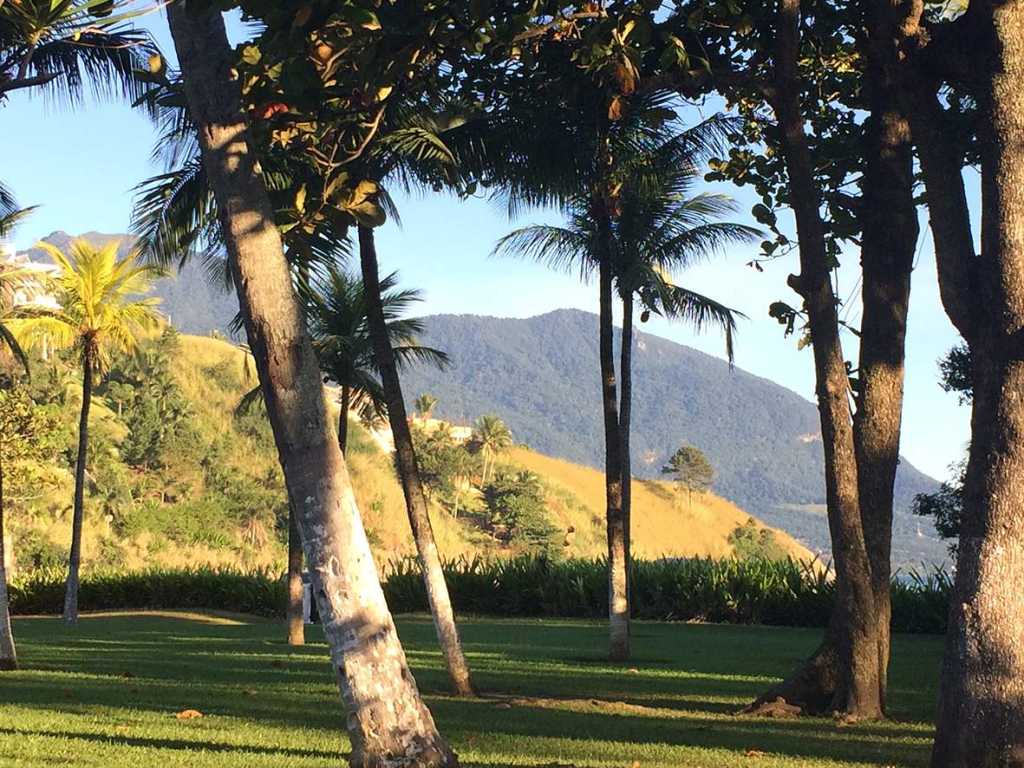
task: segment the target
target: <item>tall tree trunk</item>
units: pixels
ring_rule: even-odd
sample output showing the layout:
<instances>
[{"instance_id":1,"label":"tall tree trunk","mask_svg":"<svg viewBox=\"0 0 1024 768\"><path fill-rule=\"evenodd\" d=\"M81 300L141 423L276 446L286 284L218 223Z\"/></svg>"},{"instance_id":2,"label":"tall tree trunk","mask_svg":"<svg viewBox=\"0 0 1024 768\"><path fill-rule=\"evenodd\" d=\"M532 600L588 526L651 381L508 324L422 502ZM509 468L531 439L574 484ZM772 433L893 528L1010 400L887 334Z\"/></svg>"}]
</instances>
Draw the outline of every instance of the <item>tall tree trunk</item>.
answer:
<instances>
[{"instance_id":1,"label":"tall tree trunk","mask_svg":"<svg viewBox=\"0 0 1024 768\"><path fill-rule=\"evenodd\" d=\"M302 544L297 525L296 515L290 502L289 504L287 555L287 597L288 601L286 615L288 631L288 645L293 646L303 646L305 641L304 624L303 585L302 581L303 551Z\"/></svg>"},{"instance_id":2,"label":"tall tree trunk","mask_svg":"<svg viewBox=\"0 0 1024 768\"><path fill-rule=\"evenodd\" d=\"M622 297L623 316L619 375L621 383L619 417L621 441L622 485L622 508L627 594L632 601L631 513L631 493L632 483L631 460L631 417L632 395L632 367L634 298L631 291L625 291Z\"/></svg>"},{"instance_id":3,"label":"tall tree trunk","mask_svg":"<svg viewBox=\"0 0 1024 768\"><path fill-rule=\"evenodd\" d=\"M88 425L93 383L94 351L90 343L86 342L82 357L83 368L82 401L80 415L73 509L72 536L66 585L63 618L68 625L77 624L79 614L78 605L83 522L84 518L84 497L88 444Z\"/></svg>"},{"instance_id":4,"label":"tall tree trunk","mask_svg":"<svg viewBox=\"0 0 1024 768\"><path fill-rule=\"evenodd\" d=\"M775 79L769 99L777 119L799 239L800 275L791 276L788 283L802 297L807 315L814 355L816 390L824 451L828 518L836 575L836 601L824 645L785 682L765 696L787 692L789 701L810 708L815 698L828 693L826 686L833 687L828 708L852 718L876 718L883 714L879 676L877 622L872 575L860 512L856 458L849 398L849 384L843 354L820 207L822 197L814 177L813 164L800 103L800 84L797 64L800 48L800 0L780 0L775 47ZM838 670L827 669L833 654L838 663Z\"/></svg>"},{"instance_id":5,"label":"tall tree trunk","mask_svg":"<svg viewBox=\"0 0 1024 768\"><path fill-rule=\"evenodd\" d=\"M338 425L338 438L340 450L343 454L347 453L348 431L348 414L351 402L351 388L347 385L342 385L342 396L340 404L340 411Z\"/></svg>"},{"instance_id":6,"label":"tall tree trunk","mask_svg":"<svg viewBox=\"0 0 1024 768\"><path fill-rule=\"evenodd\" d=\"M463 653L440 557L434 537L418 467L393 350L390 342L381 294L374 234L371 228L360 226L358 232L361 264L369 327L388 411L388 416L393 435L399 473L429 604L440 646L444 655L453 689L459 696L473 696L473 691L468 664ZM459 495L456 491L456 516Z\"/></svg>"},{"instance_id":7,"label":"tall tree trunk","mask_svg":"<svg viewBox=\"0 0 1024 768\"><path fill-rule=\"evenodd\" d=\"M985 92L977 94L984 115L981 120L982 188L982 259L969 264L980 272L975 295L961 296L954 306L974 302L974 322L965 333L971 350L973 396L972 437L964 490L964 503L955 585L941 678L933 768L1023 768L1024 764L1024 418L1024 191L1024 5L1017 2L981 6L990 47L979 52L977 66L988 69ZM962 292L967 286L946 286L950 293ZM931 196L933 180L925 176Z\"/></svg>"},{"instance_id":8,"label":"tall tree trunk","mask_svg":"<svg viewBox=\"0 0 1024 768\"><path fill-rule=\"evenodd\" d=\"M347 726L352 745L350 764L362 768L387 766L455 766L458 760L440 734L417 689L386 602L324 396L319 367L275 223L273 208L249 145L248 131L240 105L238 82L232 76L233 55L220 13L207 5L178 1L167 8L192 118L197 126L204 166L217 201L220 220L249 341L254 356L290 498L299 502L296 519L347 716Z\"/></svg>"},{"instance_id":9,"label":"tall tree trunk","mask_svg":"<svg viewBox=\"0 0 1024 768\"><path fill-rule=\"evenodd\" d=\"M7 583L5 538L4 497L4 479L2 459L2 445L0 445L0 671L9 671L17 668L17 657L10 616L9 597ZM4 438L0 434L0 442Z\"/></svg>"},{"instance_id":10,"label":"tall tree trunk","mask_svg":"<svg viewBox=\"0 0 1024 768\"><path fill-rule=\"evenodd\" d=\"M891 555L894 485L898 466L904 391L905 344L912 270L919 229L914 193L913 157L909 122L899 105L886 61L889 50L868 40L866 85L871 113L865 124L863 148L865 160L860 213L862 232L862 320L860 332L859 387L854 427L860 510L873 582L880 702L885 707L891 642ZM868 23L877 38L889 25L887 16L868 12Z\"/></svg>"},{"instance_id":11,"label":"tall tree trunk","mask_svg":"<svg viewBox=\"0 0 1024 768\"><path fill-rule=\"evenodd\" d=\"M624 661L630 657L630 610L627 577L627 559L625 522L623 515L623 494L620 425L616 392L617 386L614 357L612 309L613 298L612 283L612 267L607 258L599 264L599 345L605 439L605 470L609 580L609 623L610 641L609 658L614 661Z\"/></svg>"}]
</instances>

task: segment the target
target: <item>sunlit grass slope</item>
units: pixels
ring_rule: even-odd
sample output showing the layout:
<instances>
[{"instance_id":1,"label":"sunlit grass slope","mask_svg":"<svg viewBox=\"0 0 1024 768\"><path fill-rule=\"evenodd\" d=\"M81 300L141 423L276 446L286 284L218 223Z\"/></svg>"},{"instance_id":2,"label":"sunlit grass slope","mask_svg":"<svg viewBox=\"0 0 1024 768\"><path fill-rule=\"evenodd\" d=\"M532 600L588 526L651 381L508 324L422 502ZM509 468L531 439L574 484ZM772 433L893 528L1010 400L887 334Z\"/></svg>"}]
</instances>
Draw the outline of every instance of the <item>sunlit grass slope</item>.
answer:
<instances>
[{"instance_id":1,"label":"sunlit grass slope","mask_svg":"<svg viewBox=\"0 0 1024 768\"><path fill-rule=\"evenodd\" d=\"M694 495L691 503L677 493L669 483L635 480L633 494L634 555L641 557L680 556L730 557L729 534L748 520L751 515L712 493ZM549 506L561 531L574 530L564 551L567 556L599 556L605 551L603 475L599 471L516 447L503 461L538 473L546 483ZM400 487L388 456L383 455L360 427L351 424L352 442L349 461L360 509L375 545L380 551L402 555L414 553ZM199 407L209 408L209 423L217 424L217 414L233 409L238 395L213 387L203 372L217 366L233 366L240 373L246 369L245 354L240 349L217 339L185 336L179 368L184 389ZM496 553L493 543L466 523L435 507L432 521L442 554L449 557ZM783 531L776 531L776 536L786 551L799 559L811 559L812 553ZM277 456L265 456L262 460L274 464Z\"/></svg>"},{"instance_id":2,"label":"sunlit grass slope","mask_svg":"<svg viewBox=\"0 0 1024 768\"><path fill-rule=\"evenodd\" d=\"M466 620L460 624L465 648L483 698L463 702L450 697L430 620L408 616L397 623L418 683L440 727L468 767L651 768L850 768L856 767L924 768L928 762L941 638L896 636L890 682L890 721L849 726L831 719L764 720L732 714L816 647L821 631L636 622L633 634L634 659L626 666L605 662L607 631L602 624L577 621ZM82 768L337 768L348 749L339 697L319 630L310 630L311 646L289 650L280 624L235 618L124 616L84 617L78 629L69 630L56 619L15 619L24 669L0 676L0 766L19 768L73 765ZM197 710L203 717L177 719L184 710Z\"/></svg>"},{"instance_id":3,"label":"sunlit grass slope","mask_svg":"<svg viewBox=\"0 0 1024 768\"><path fill-rule=\"evenodd\" d=\"M751 516L732 503L711 493L694 494L691 500L676 491L670 483L635 479L633 484L632 509L633 554L638 557L652 558L666 556L699 556L726 557L733 553L727 538L735 528L744 524ZM547 456L522 448L515 448L508 457L510 461L536 472L555 490L553 508L565 528L574 527L577 531L574 546L578 555L596 555L605 550L603 511L605 507L604 475L597 470ZM799 559L812 559L812 553L785 532L774 529L778 541L789 554ZM572 498L566 503L557 490Z\"/></svg>"},{"instance_id":4,"label":"sunlit grass slope","mask_svg":"<svg viewBox=\"0 0 1024 768\"><path fill-rule=\"evenodd\" d=\"M205 485L202 463L209 447L220 441L229 447L215 459L254 485L272 483L283 500L278 457L265 428L262 435L240 425L233 415L243 395L257 384L253 360L243 349L223 339L182 335L171 365L172 373L191 409L196 448L184 456L170 451L164 458L166 466L157 473L123 466L122 476L138 479L146 497L163 503L181 503L200 496ZM127 538L116 530L110 510L103 510L103 489L89 488L83 548L86 567L96 564L132 569L154 566L225 565L282 569L285 551L280 536L269 530L262 544L246 545L241 532L230 531L230 546L209 546L200 541L186 545L146 529ZM712 494L695 495L691 505L667 484L637 480L634 484L634 553L641 557L698 555L720 557L732 555L728 534L748 520L748 514ZM566 556L596 557L605 551L603 475L594 470L518 448L501 458L511 468L527 468L542 476L548 505ZM350 424L349 465L360 510L379 561L415 554L402 494L390 456L382 453L366 431L354 422ZM63 553L70 536L71 473L55 465L45 495L23 504L15 499L12 516L16 539L31 535L48 542L52 552ZM518 554L504 547L474 524L472 516L454 517L439 506L433 506L432 522L441 553L447 558ZM125 424L102 396L95 399L90 426L95 440L103 438L114 454L94 461L116 461L116 447L128 432ZM786 551L801 559L811 555L781 531L778 536ZM72 382L67 408L77 413L78 399ZM200 507L184 514L203 515Z\"/></svg>"},{"instance_id":5,"label":"sunlit grass slope","mask_svg":"<svg viewBox=\"0 0 1024 768\"><path fill-rule=\"evenodd\" d=\"M348 462L360 511L375 549L384 558L415 554L405 509L403 495L389 457L381 453L359 425L351 422ZM238 404L240 395L256 384L255 368L251 357L240 348L224 341L208 337L182 336L182 355L174 365L185 393L203 415L202 421L212 429L220 429ZM447 557L468 556L479 550L472 533L456 520L444 514L434 514L433 526L439 547ZM253 450L245 459L263 471L279 471L276 452ZM211 381L209 370L237 371L239 381L235 387L224 387L225 381ZM338 415L336 403L330 403L333 419Z\"/></svg>"}]
</instances>

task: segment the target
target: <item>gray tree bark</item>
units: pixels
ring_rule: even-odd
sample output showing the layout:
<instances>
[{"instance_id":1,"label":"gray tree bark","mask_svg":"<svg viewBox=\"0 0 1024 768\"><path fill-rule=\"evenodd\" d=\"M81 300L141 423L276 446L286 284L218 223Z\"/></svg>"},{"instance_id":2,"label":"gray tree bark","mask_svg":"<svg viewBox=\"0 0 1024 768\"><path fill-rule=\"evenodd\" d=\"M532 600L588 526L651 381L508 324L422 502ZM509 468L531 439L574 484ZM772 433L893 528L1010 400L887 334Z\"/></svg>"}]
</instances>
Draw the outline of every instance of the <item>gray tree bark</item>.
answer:
<instances>
[{"instance_id":1,"label":"gray tree bark","mask_svg":"<svg viewBox=\"0 0 1024 768\"><path fill-rule=\"evenodd\" d=\"M455 766L458 760L440 734L417 689L386 602L324 396L318 363L293 285L267 192L249 145L247 125L241 110L238 85L231 75L233 56L219 11L179 0L167 9L192 118L197 126L203 161L218 204L220 220L249 341L256 363L290 498L297 501L296 519L347 716L347 727L352 744L351 765L363 768L391 766Z\"/></svg>"},{"instance_id":2,"label":"gray tree bark","mask_svg":"<svg viewBox=\"0 0 1024 768\"><path fill-rule=\"evenodd\" d=\"M4 504L4 479L2 457L0 455L0 671L9 671L17 668L17 655L10 616L10 612L6 564Z\"/></svg>"},{"instance_id":3,"label":"gray tree bark","mask_svg":"<svg viewBox=\"0 0 1024 768\"><path fill-rule=\"evenodd\" d=\"M979 134L982 160L982 255L975 256L966 215L935 223L937 210L966 211L963 182L958 161L954 170L936 152L950 147L949 134L935 109L934 90L916 112L914 126L933 215L933 229L943 301L950 316L968 342L971 351L973 388L972 437L964 490L964 505L955 585L941 677L936 737L931 763L934 768L1021 768L1024 764L1024 568L1024 312L1024 88L1024 3L972 2L967 20L976 25L982 45L971 52L978 81L975 94L982 111ZM939 140L937 148L923 146L928 130ZM939 237L942 226L956 228L948 242Z\"/></svg>"},{"instance_id":4,"label":"gray tree bark","mask_svg":"<svg viewBox=\"0 0 1024 768\"><path fill-rule=\"evenodd\" d=\"M78 598L79 594L82 535L84 516L84 497L88 444L88 426L92 392L94 360L95 353L90 343L86 341L82 358L83 371L82 400L80 415L73 509L72 532L68 572L66 583L63 616L64 622L71 626L77 623L79 614Z\"/></svg>"},{"instance_id":5,"label":"gray tree bark","mask_svg":"<svg viewBox=\"0 0 1024 768\"><path fill-rule=\"evenodd\" d=\"M360 226L358 232L362 273L369 326L388 411L388 416L395 444L397 463L407 509L429 605L439 643L445 658L453 690L459 696L474 696L469 667L464 655L440 558L433 533L418 467L395 358L389 338L380 289L378 261L373 229Z\"/></svg>"},{"instance_id":6,"label":"gray tree bark","mask_svg":"<svg viewBox=\"0 0 1024 768\"><path fill-rule=\"evenodd\" d=\"M302 578L303 554L302 544L297 525L296 516L290 503L289 505L287 555L287 604L286 615L288 642L289 646L301 646L305 643Z\"/></svg>"}]
</instances>

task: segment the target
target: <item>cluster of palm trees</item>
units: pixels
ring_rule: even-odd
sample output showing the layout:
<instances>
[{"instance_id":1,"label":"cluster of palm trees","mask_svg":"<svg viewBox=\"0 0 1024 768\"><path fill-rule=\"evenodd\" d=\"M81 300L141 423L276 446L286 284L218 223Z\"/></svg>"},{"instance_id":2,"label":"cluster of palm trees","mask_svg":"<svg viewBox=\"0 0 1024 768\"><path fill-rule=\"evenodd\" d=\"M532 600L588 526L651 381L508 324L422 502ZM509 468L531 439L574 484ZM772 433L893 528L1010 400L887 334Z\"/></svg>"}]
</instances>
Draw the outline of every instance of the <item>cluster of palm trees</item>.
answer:
<instances>
[{"instance_id":1,"label":"cluster of palm trees","mask_svg":"<svg viewBox=\"0 0 1024 768\"><path fill-rule=\"evenodd\" d=\"M755 228L720 220L735 209L724 195L696 192L704 161L722 147L731 122L718 116L687 129L665 113L679 104L669 91L653 91L613 122L592 126L580 101L561 101L551 116L552 104L527 102L495 123L492 116L468 122L440 120L414 99L384 113L373 141L356 163L381 219L353 216L354 239L326 224L311 238L286 239L286 253L301 302L317 304L316 294L341 296L347 288L336 281L345 274L337 265L354 247L360 257L362 293L348 304L365 303L367 336L362 359L368 377L353 377L351 371L323 369L338 382L352 377L353 386L342 385L342 401L381 416L388 412L412 519L415 507L425 511L398 373L401 366L418 359L444 364L443 355L384 332L389 319L378 294L394 287L390 277L380 281L375 231L386 213L396 221L399 213L388 187L463 190L470 176L486 177L494 197L505 200L513 213L538 205L554 205L562 210L567 226L530 226L515 230L497 243L494 254L531 258L561 270L578 272L583 280L599 277L601 374L604 409L609 530L610 588L614 605L612 657L628 658L628 575L631 470L630 447L633 329L636 314L643 321L653 314L723 331L730 362L738 313L723 304L675 283L672 274L759 234ZM164 134L157 145L167 161L167 171L141 184L134 219L143 251L160 264L196 253L232 282L212 187L191 134L191 117L178 108L163 112ZM267 149L261 159L275 170L265 175L271 198L293 212L292 196L302 170L300 159ZM327 332L316 314L330 308L321 306L310 317L310 332L322 361L343 334ZM614 358L612 320L615 300L621 307L623 328L618 377ZM173 73L162 75L162 91L181 91L180 78ZM551 145L574 148L570 154L548 156ZM304 286L333 284L337 291L309 291ZM538 140L533 132L540 126L557 134ZM346 442L344 416L337 427L342 447ZM288 233L297 231L292 220L277 223ZM352 323L335 311L333 321L345 326ZM591 162L599 147L608 147L604 158ZM595 203L595 189L605 189L600 206Z\"/></svg>"}]
</instances>

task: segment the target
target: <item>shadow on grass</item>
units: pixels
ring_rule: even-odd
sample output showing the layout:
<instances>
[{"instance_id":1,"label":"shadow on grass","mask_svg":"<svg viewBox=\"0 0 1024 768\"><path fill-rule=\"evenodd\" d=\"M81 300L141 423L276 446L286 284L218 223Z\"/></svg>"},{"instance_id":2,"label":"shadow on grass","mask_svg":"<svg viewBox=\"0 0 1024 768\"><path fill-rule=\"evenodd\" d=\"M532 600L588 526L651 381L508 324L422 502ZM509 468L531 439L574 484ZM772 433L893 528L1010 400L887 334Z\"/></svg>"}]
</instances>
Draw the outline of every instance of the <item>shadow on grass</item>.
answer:
<instances>
[{"instance_id":1,"label":"shadow on grass","mask_svg":"<svg viewBox=\"0 0 1024 768\"><path fill-rule=\"evenodd\" d=\"M582 623L547 626L534 622L465 622L464 636L478 687L501 697L464 701L447 696L447 678L429 623L415 619L400 626L413 670L442 731L458 746L486 737L523 745L543 763L561 758L555 743L573 743L586 752L589 741L626 755L631 746L756 751L798 759L908 766L926 765L931 728L922 722L871 724L843 727L824 719L772 721L730 715L800 657L817 633L756 628L645 625L633 668L613 665L596 657L606 638L602 627ZM3 687L2 703L53 713L134 710L170 715L182 709L196 708L211 716L225 716L281 726L341 733L344 721L339 695L318 632L310 632L313 644L295 650L281 643L279 625L224 626L168 624L146 617L109 624L86 622L74 633L34 621L17 625L25 667ZM216 749L317 757L323 752L218 743L214 747L200 740L147 738L62 732L49 734L134 746L166 746L177 749ZM931 706L930 689L916 689L913 678L936 660L929 657L894 669L895 688L916 708ZM25 733L2 727L0 734Z\"/></svg>"},{"instance_id":2,"label":"shadow on grass","mask_svg":"<svg viewBox=\"0 0 1024 768\"><path fill-rule=\"evenodd\" d=\"M14 729L0 726L0 736L23 737L27 736L76 740L113 746L122 746L163 749L233 753L244 752L263 755L289 757L309 757L335 759L345 756L342 752L329 752L321 750L306 750L283 747L262 747L257 745L228 743L205 740L167 739L152 737L137 737L122 735L115 736L88 732L31 730Z\"/></svg>"}]
</instances>

